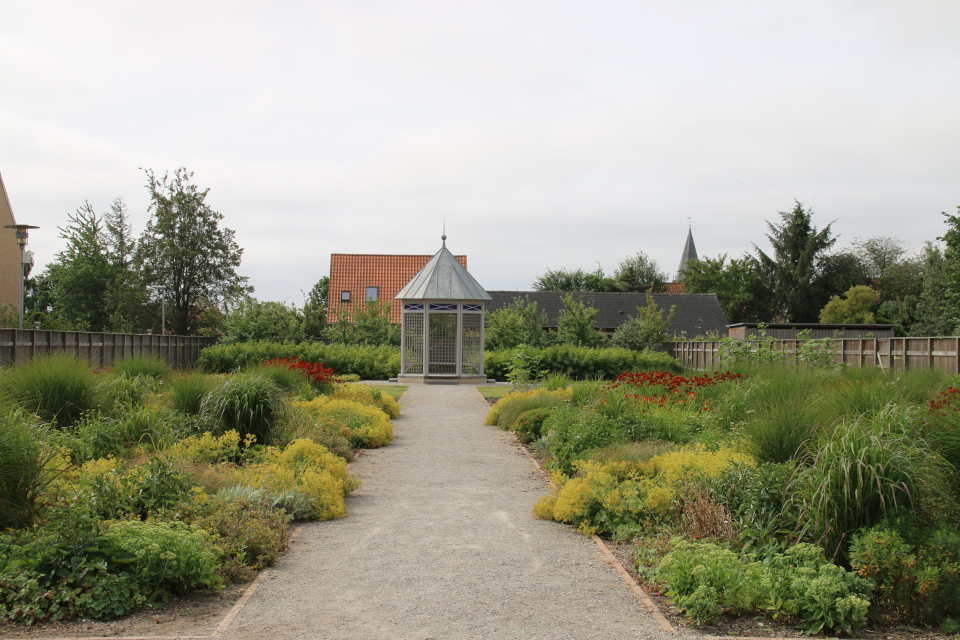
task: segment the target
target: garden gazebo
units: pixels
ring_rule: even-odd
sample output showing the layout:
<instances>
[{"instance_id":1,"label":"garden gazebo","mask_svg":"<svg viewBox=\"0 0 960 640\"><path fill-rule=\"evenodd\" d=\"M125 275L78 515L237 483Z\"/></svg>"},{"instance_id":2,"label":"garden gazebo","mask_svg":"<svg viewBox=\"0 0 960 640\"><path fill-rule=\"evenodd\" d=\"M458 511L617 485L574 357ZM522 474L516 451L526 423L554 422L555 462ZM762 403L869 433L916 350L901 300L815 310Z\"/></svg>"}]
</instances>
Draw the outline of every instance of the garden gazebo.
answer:
<instances>
[{"instance_id":1,"label":"garden gazebo","mask_svg":"<svg viewBox=\"0 0 960 640\"><path fill-rule=\"evenodd\" d=\"M401 357L401 370L397 381L408 383L485 383L487 379L483 367L484 321L484 303L493 299L446 248L444 233L442 247L418 273L395 296L402 306Z\"/></svg>"}]
</instances>

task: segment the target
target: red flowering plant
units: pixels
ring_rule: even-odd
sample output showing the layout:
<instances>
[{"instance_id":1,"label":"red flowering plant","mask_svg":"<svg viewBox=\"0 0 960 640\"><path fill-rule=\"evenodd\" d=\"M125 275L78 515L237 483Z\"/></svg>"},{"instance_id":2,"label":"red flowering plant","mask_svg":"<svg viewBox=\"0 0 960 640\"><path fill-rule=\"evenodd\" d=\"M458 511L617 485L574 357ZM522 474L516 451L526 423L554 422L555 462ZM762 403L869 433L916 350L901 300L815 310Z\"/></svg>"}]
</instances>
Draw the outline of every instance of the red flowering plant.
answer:
<instances>
[{"instance_id":1,"label":"red flowering plant","mask_svg":"<svg viewBox=\"0 0 960 640\"><path fill-rule=\"evenodd\" d=\"M745 377L742 373L717 372L700 376L683 376L664 371L655 370L637 373L622 373L604 387L604 391L622 393L625 399L634 404L659 407L676 406L685 406L704 411L710 410L711 405L710 388L726 383L735 382Z\"/></svg>"},{"instance_id":2,"label":"red flowering plant","mask_svg":"<svg viewBox=\"0 0 960 640\"><path fill-rule=\"evenodd\" d=\"M312 363L300 361L298 357L289 358L285 357L278 357L265 362L263 366L271 366L284 367L295 371L310 381L311 385L317 393L326 393L336 384L340 382L336 379L334 370L330 368L324 367L323 363Z\"/></svg>"},{"instance_id":3,"label":"red flowering plant","mask_svg":"<svg viewBox=\"0 0 960 640\"><path fill-rule=\"evenodd\" d=\"M938 453L953 466L952 483L956 491L960 494L960 391L952 386L938 394L929 402L927 415L925 420L927 428L927 438Z\"/></svg>"}]
</instances>

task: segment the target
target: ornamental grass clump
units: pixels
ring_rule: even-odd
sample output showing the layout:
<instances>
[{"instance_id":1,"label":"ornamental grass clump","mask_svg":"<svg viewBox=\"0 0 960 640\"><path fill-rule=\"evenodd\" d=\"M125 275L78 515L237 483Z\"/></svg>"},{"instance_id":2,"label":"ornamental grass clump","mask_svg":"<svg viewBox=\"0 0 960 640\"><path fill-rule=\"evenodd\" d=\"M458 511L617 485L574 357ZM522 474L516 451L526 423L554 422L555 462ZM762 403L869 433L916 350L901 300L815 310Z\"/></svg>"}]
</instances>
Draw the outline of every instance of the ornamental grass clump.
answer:
<instances>
[{"instance_id":1,"label":"ornamental grass clump","mask_svg":"<svg viewBox=\"0 0 960 640\"><path fill-rule=\"evenodd\" d=\"M161 381L152 377L140 375L132 376L126 373L110 372L110 373L98 375L98 389L101 396L99 409L101 413L116 415L122 414L132 408L139 407L143 405L150 394L156 392L160 387Z\"/></svg>"},{"instance_id":2,"label":"ornamental grass clump","mask_svg":"<svg viewBox=\"0 0 960 640\"><path fill-rule=\"evenodd\" d=\"M310 380L295 368L291 368L280 362L274 360L259 366L248 366L245 370L248 374L260 375L271 380L286 393L309 394L308 397L313 397Z\"/></svg>"},{"instance_id":3,"label":"ornamental grass clump","mask_svg":"<svg viewBox=\"0 0 960 640\"><path fill-rule=\"evenodd\" d=\"M824 387L836 374L822 370L808 369L799 374L788 368L769 368L762 369L762 378L755 384L751 385L749 401L751 409L738 427L743 440L743 446L757 461L768 463L784 463L802 456L804 447L818 432L825 420L829 422L831 417L820 401L820 395Z\"/></svg>"},{"instance_id":4,"label":"ornamental grass clump","mask_svg":"<svg viewBox=\"0 0 960 640\"><path fill-rule=\"evenodd\" d=\"M169 378L172 374L172 369L164 359L158 356L152 355L136 355L113 361L111 368L112 372L116 374L123 374L131 378L135 378L139 376L160 379Z\"/></svg>"},{"instance_id":5,"label":"ornamental grass clump","mask_svg":"<svg viewBox=\"0 0 960 640\"><path fill-rule=\"evenodd\" d=\"M34 520L38 511L38 502L45 488L53 478L48 463L51 459L51 452L40 443L46 438L43 430L28 416L18 409L0 414L0 531L8 528L17 529L29 526Z\"/></svg>"},{"instance_id":6,"label":"ornamental grass clump","mask_svg":"<svg viewBox=\"0 0 960 640\"><path fill-rule=\"evenodd\" d=\"M201 415L203 408L203 402L207 395L214 387L214 378L200 373L192 373L175 377L168 381L164 389L164 397L171 408L182 413L190 415Z\"/></svg>"},{"instance_id":7,"label":"ornamental grass clump","mask_svg":"<svg viewBox=\"0 0 960 640\"><path fill-rule=\"evenodd\" d=\"M230 430L236 430L243 441L249 436L253 436L257 444L270 444L273 427L282 415L282 392L273 381L262 376L240 373L225 379L210 391L202 402L202 412L211 417L219 428L221 433Z\"/></svg>"},{"instance_id":8,"label":"ornamental grass clump","mask_svg":"<svg viewBox=\"0 0 960 640\"><path fill-rule=\"evenodd\" d=\"M848 562L848 548L853 534L887 519L911 515L929 515L930 505L950 494L944 483L946 469L942 461L934 456L925 440L916 436L911 419L913 412L903 409L892 409L872 417L839 422L824 438L805 466L801 467L795 480L788 489L801 504L800 513L804 533L820 541L829 557L843 563Z\"/></svg>"},{"instance_id":9,"label":"ornamental grass clump","mask_svg":"<svg viewBox=\"0 0 960 640\"><path fill-rule=\"evenodd\" d=\"M57 353L17 363L0 374L0 393L25 411L36 414L43 420L61 428L69 427L82 416L95 410L99 403L97 382L89 367L74 356L62 353Z\"/></svg>"}]
</instances>

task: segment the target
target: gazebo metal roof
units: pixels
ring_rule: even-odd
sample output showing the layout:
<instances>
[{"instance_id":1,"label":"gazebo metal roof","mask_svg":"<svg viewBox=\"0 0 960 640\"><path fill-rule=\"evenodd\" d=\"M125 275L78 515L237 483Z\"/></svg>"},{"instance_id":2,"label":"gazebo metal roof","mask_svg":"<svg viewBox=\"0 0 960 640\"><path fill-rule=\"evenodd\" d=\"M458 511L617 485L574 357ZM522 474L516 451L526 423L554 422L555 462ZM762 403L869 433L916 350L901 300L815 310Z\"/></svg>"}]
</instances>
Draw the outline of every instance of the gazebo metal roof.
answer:
<instances>
[{"instance_id":1,"label":"gazebo metal roof","mask_svg":"<svg viewBox=\"0 0 960 640\"><path fill-rule=\"evenodd\" d=\"M418 273L400 290L394 299L403 300L431 299L436 300L492 300L491 296L483 288L467 271L448 250L445 245L446 236L444 233L442 247Z\"/></svg>"}]
</instances>

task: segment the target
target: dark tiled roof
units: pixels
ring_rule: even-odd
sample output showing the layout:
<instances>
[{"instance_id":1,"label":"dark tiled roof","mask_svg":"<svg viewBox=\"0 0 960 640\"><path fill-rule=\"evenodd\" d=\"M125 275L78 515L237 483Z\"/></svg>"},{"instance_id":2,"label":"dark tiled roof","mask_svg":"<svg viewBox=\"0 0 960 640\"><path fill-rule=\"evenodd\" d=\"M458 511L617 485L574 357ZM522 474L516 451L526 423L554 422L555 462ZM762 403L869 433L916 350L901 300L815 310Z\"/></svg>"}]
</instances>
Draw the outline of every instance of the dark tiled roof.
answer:
<instances>
[{"instance_id":1,"label":"dark tiled roof","mask_svg":"<svg viewBox=\"0 0 960 640\"><path fill-rule=\"evenodd\" d=\"M727 320L715 294L687 294L657 293L652 295L658 307L668 313L671 306L675 306L670 332L676 335L685 335L690 338L712 332L726 334ZM646 307L646 293L608 293L576 292L572 294L577 301L599 310L594 323L596 328L608 331L614 330L630 316L636 316L638 307ZM563 306L564 293L524 291L488 291L494 300L486 305L487 311L494 311L509 306L517 296L537 303L538 311L547 313L547 327L556 328L558 315Z\"/></svg>"},{"instance_id":2,"label":"dark tiled roof","mask_svg":"<svg viewBox=\"0 0 960 640\"><path fill-rule=\"evenodd\" d=\"M378 287L378 300L384 303L392 303L389 315L391 322L400 323L401 306L393 297L422 269L433 256L429 255L339 254L331 254L328 322L335 322L341 308L352 309L361 308L365 302L366 287ZM341 303L341 291L351 291L351 303ZM467 255L459 255L455 258L466 268L467 264Z\"/></svg>"}]
</instances>

